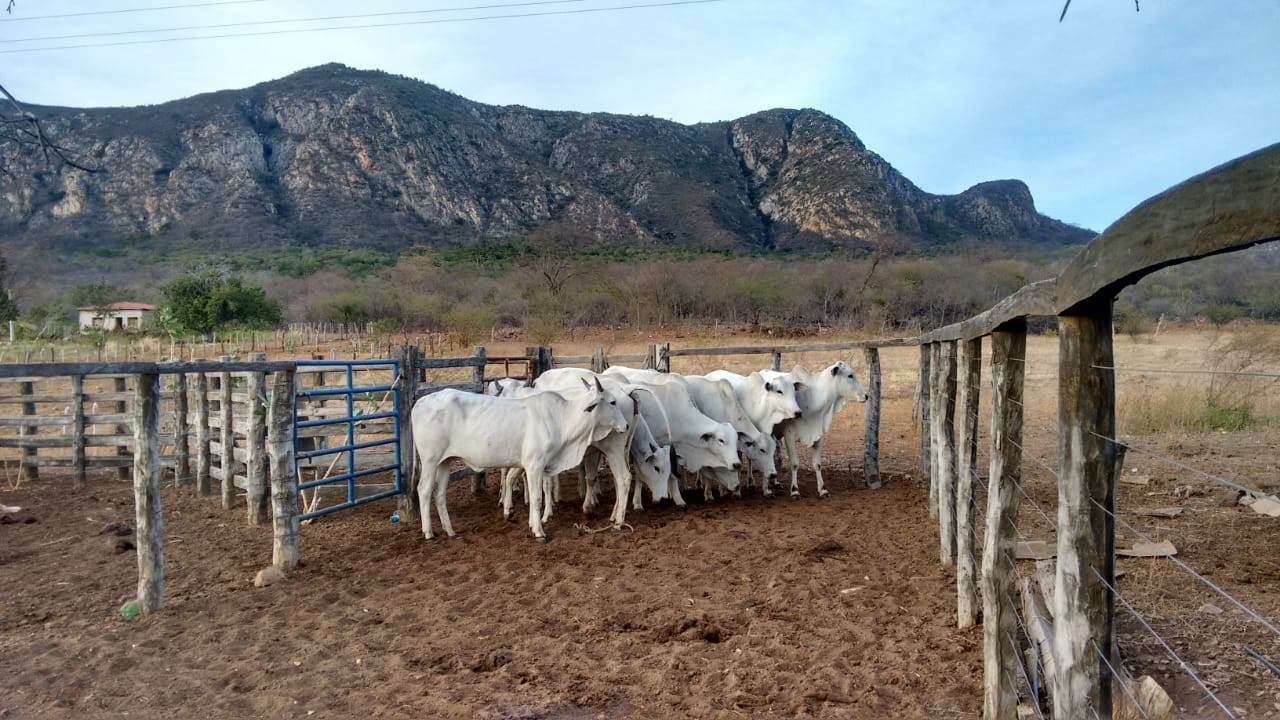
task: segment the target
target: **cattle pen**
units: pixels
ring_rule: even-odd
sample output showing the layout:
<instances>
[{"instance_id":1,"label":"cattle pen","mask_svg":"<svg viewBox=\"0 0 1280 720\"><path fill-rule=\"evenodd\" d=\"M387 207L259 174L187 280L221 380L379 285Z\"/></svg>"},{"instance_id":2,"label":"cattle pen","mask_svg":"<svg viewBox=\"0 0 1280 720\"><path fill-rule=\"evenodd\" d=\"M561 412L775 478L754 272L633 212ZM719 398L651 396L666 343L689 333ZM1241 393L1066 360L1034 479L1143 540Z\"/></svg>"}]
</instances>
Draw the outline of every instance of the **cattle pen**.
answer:
<instances>
[{"instance_id":1,"label":"cattle pen","mask_svg":"<svg viewBox=\"0 0 1280 720\"><path fill-rule=\"evenodd\" d=\"M136 599L142 613L160 612L165 603L165 536L161 505L163 475L168 469L178 484L234 508L242 495L247 523L272 526L272 565L287 573L301 561L300 524L328 512L383 498L399 498L398 518L411 526L418 513L410 413L414 399L445 387L481 391L492 367L530 379L555 366L582 365L597 371L624 362L671 373L673 360L768 355L770 368L781 369L787 354L860 351L868 376L861 472L868 488L880 488L882 348L918 348L918 471L928 484L928 514L937 521L937 561L954 571L956 626L983 628L983 717L1003 720L1027 712L1053 718L1157 717L1161 694L1125 673L1116 640L1116 617L1127 612L1151 632L1223 717L1237 717L1117 589L1117 524L1145 538L1116 513L1116 487L1127 457L1140 453L1178 462L1118 437L1116 383L1111 304L1119 290L1164 267L1280 239L1280 144L1227 163L1150 199L1121 218L1074 257L1056 278L1028 285L978 316L916 336L825 343L683 348L657 342L639 354L558 355L549 347L532 347L523 356L489 355L483 347L459 357L428 357L414 344L368 360L229 358L175 362L16 363L0 365L1 405L21 407L21 414L0 417L0 427L16 428L16 436L0 438L0 447L17 449L20 475L33 480L42 468L69 468L72 483L83 488L90 468L114 468L133 477L138 575ZM1046 465L1058 492L1053 518L1022 487L1028 319L1055 318L1057 331L1057 462ZM1020 530L1019 513L1026 507L1040 514L1057 535L1051 564L1041 564L1034 577L1019 577L1014 565L1030 542ZM1259 627L1270 648L1280 636L1275 620L1242 602L1183 560L1167 557ZM989 358L990 470L984 481L978 468L984 337ZM1260 501L1269 501L1263 491L1194 467L1190 470ZM344 491L337 503L324 504L320 495L333 487ZM977 515L979 494L986 493L985 520ZM473 480L473 492L483 490L483 475Z\"/></svg>"}]
</instances>

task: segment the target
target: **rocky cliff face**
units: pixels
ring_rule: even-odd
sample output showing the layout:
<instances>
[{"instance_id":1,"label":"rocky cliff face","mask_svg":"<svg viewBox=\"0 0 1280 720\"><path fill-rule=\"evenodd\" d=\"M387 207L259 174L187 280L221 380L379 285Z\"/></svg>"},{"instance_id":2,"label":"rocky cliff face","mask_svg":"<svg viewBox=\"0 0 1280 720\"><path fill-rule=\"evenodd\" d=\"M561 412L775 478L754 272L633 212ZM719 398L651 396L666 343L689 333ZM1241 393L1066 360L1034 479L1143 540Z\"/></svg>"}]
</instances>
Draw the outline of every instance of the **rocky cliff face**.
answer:
<instances>
[{"instance_id":1,"label":"rocky cliff face","mask_svg":"<svg viewBox=\"0 0 1280 720\"><path fill-rule=\"evenodd\" d=\"M1026 184L1012 180L981 183L956 196L932 195L917 188L834 118L813 110L771 110L729 122L687 125L646 117L558 112L479 104L416 80L329 64L242 90L225 91L147 107L112 109L36 108L51 132L102 168L96 175L50 169L30 155L0 175L0 244L40 242L63 248L108 245L144 235L239 248L289 240L394 249L414 244L449 245L480 240L518 237L551 220L572 222L603 239L627 242L766 249L864 247L914 249L971 239L1066 243L1086 241L1093 234L1038 214Z\"/></svg>"}]
</instances>

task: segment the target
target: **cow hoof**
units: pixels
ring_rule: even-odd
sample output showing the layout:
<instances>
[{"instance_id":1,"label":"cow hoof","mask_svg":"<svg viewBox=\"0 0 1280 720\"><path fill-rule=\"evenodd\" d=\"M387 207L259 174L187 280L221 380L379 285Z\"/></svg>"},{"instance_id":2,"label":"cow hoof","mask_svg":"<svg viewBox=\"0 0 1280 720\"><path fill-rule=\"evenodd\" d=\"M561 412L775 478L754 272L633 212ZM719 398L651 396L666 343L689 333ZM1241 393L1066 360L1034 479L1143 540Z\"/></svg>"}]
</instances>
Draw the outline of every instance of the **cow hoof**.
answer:
<instances>
[{"instance_id":1,"label":"cow hoof","mask_svg":"<svg viewBox=\"0 0 1280 720\"><path fill-rule=\"evenodd\" d=\"M545 544L549 542L549 538L545 536L539 536L535 537L535 541L540 544Z\"/></svg>"},{"instance_id":2,"label":"cow hoof","mask_svg":"<svg viewBox=\"0 0 1280 720\"><path fill-rule=\"evenodd\" d=\"M767 498L769 497L773 497L774 493L771 489L766 488L762 492L762 496Z\"/></svg>"},{"instance_id":3,"label":"cow hoof","mask_svg":"<svg viewBox=\"0 0 1280 720\"><path fill-rule=\"evenodd\" d=\"M824 490L819 491L818 496L818 497L822 498L826 498L830 495L829 491L828 491L824 489Z\"/></svg>"},{"instance_id":4,"label":"cow hoof","mask_svg":"<svg viewBox=\"0 0 1280 720\"><path fill-rule=\"evenodd\" d=\"M513 522L514 520L514 514L508 514L504 513L503 518L506 522Z\"/></svg>"},{"instance_id":5,"label":"cow hoof","mask_svg":"<svg viewBox=\"0 0 1280 720\"><path fill-rule=\"evenodd\" d=\"M424 537L427 542L433 541L434 539L434 535L425 535Z\"/></svg>"},{"instance_id":6,"label":"cow hoof","mask_svg":"<svg viewBox=\"0 0 1280 720\"><path fill-rule=\"evenodd\" d=\"M790 494L790 498L794 500L797 500L801 498L800 492L796 491L792 491Z\"/></svg>"}]
</instances>

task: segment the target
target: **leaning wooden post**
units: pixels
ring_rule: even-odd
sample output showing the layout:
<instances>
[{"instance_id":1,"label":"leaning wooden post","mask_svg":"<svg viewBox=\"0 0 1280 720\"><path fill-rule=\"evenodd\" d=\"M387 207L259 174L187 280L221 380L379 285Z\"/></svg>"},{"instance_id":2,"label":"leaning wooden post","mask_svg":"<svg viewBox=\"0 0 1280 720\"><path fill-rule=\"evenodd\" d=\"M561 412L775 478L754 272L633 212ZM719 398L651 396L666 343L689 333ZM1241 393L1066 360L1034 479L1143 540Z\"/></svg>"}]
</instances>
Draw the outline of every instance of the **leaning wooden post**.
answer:
<instances>
[{"instance_id":1,"label":"leaning wooden post","mask_svg":"<svg viewBox=\"0 0 1280 720\"><path fill-rule=\"evenodd\" d=\"M867 397L865 412L864 439L864 475L867 487L875 489L882 486L879 467L879 429L881 398L881 373L878 348L869 347L864 350L868 381L866 389Z\"/></svg>"},{"instance_id":2,"label":"leaning wooden post","mask_svg":"<svg viewBox=\"0 0 1280 720\"><path fill-rule=\"evenodd\" d=\"M21 450L22 459L19 476L23 480L36 480L39 476L39 470L36 464L38 449L34 446L25 446ZM23 402L22 407L22 416L36 416L36 406L34 402ZM23 396L32 396L34 392L34 382L21 382L20 391ZM25 426L20 428L20 436L25 437L38 435L39 428L35 426Z\"/></svg>"},{"instance_id":3,"label":"leaning wooden post","mask_svg":"<svg viewBox=\"0 0 1280 720\"><path fill-rule=\"evenodd\" d=\"M981 576L983 609L984 663L984 720L1017 720L1019 651L1012 642L1017 629L1016 610L1018 602L1013 573L1019 494L1017 489L1021 481L1021 456L1026 333L1026 322L1020 319L1006 324L991 334L992 370L992 419L990 428L991 448L985 532Z\"/></svg>"},{"instance_id":4,"label":"leaning wooden post","mask_svg":"<svg viewBox=\"0 0 1280 720\"><path fill-rule=\"evenodd\" d=\"M955 505L955 529L957 600L957 622L960 629L972 627L977 623L978 596L975 582L974 487L977 477L977 450L982 344L981 337L961 342L957 371L958 385L956 410L958 417Z\"/></svg>"},{"instance_id":5,"label":"leaning wooden post","mask_svg":"<svg viewBox=\"0 0 1280 720\"><path fill-rule=\"evenodd\" d=\"M945 566L952 566L955 556L955 526L956 500L955 496L956 454L954 417L956 405L956 341L939 342L938 401L934 408L935 415L933 421L936 432L934 439L934 451L937 458L940 555L940 561Z\"/></svg>"},{"instance_id":6,"label":"leaning wooden post","mask_svg":"<svg viewBox=\"0 0 1280 720\"><path fill-rule=\"evenodd\" d=\"M268 434L267 439L270 456L271 503L273 530L273 565L280 570L289 571L297 567L299 559L299 496L294 439L293 402L295 391L295 374L293 369L274 373L267 415Z\"/></svg>"},{"instance_id":7,"label":"leaning wooden post","mask_svg":"<svg viewBox=\"0 0 1280 720\"><path fill-rule=\"evenodd\" d=\"M919 370L917 403L921 470L921 477L929 486L929 494L928 509L931 517L936 517L936 492L931 479L931 417L930 409L931 387L931 363L932 353L930 344L921 344L919 348Z\"/></svg>"},{"instance_id":8,"label":"leaning wooden post","mask_svg":"<svg viewBox=\"0 0 1280 720\"><path fill-rule=\"evenodd\" d=\"M71 452L73 480L77 490L86 486L86 435L83 378L82 374L71 377L72 385L72 396L71 400L73 415L71 428L72 446Z\"/></svg>"},{"instance_id":9,"label":"leaning wooden post","mask_svg":"<svg viewBox=\"0 0 1280 720\"><path fill-rule=\"evenodd\" d=\"M265 524L268 519L269 500L267 471L266 426L266 380L264 371L250 372L247 390L248 420L246 445L247 449L246 477L247 515L250 524ZM266 361L265 353L253 353L248 357L252 361Z\"/></svg>"},{"instance_id":10,"label":"leaning wooden post","mask_svg":"<svg viewBox=\"0 0 1280 720\"><path fill-rule=\"evenodd\" d=\"M926 431L930 438L929 444L928 473L930 483L929 488L929 509L931 519L939 520L939 498L938 485L940 472L938 455L940 444L938 439L941 415L938 410L941 382L939 371L941 367L940 343L932 343L929 348L929 369L930 379L926 386L928 390L927 400L924 404L928 407Z\"/></svg>"},{"instance_id":11,"label":"leaning wooden post","mask_svg":"<svg viewBox=\"0 0 1280 720\"><path fill-rule=\"evenodd\" d=\"M221 496L223 508L229 510L234 507L235 493L234 479L236 468L235 451L233 388L231 372L222 372L219 379L220 385L219 410L221 451L220 455L221 471ZM224 362L229 360L229 356L223 356L219 359Z\"/></svg>"},{"instance_id":12,"label":"leaning wooden post","mask_svg":"<svg viewBox=\"0 0 1280 720\"><path fill-rule=\"evenodd\" d=\"M473 368L473 382L481 393L484 389L487 355L485 347L476 345L472 351L477 361ZM486 488L486 474L484 470L477 470L472 476L471 491L473 495L482 495Z\"/></svg>"},{"instance_id":13,"label":"leaning wooden post","mask_svg":"<svg viewBox=\"0 0 1280 720\"><path fill-rule=\"evenodd\" d=\"M117 376L114 380L114 390L119 396L128 392L127 378ZM124 400L120 400L115 403L115 414L124 414L128 413L128 403ZM122 465L117 471L121 480L130 478L130 468ZM131 429L126 425L116 425L114 432L118 435L124 435L130 433ZM117 456L129 456L132 450L126 445L117 446Z\"/></svg>"},{"instance_id":14,"label":"leaning wooden post","mask_svg":"<svg viewBox=\"0 0 1280 720\"><path fill-rule=\"evenodd\" d=\"M211 452L210 443L211 435L207 375L203 373L198 373L195 378L196 382L195 386L197 395L196 442L196 469L195 478L196 490L199 495L206 496L212 493L210 478L211 474Z\"/></svg>"},{"instance_id":15,"label":"leaning wooden post","mask_svg":"<svg viewBox=\"0 0 1280 720\"><path fill-rule=\"evenodd\" d=\"M142 613L151 613L161 608L164 600L164 572L163 523L160 498L161 478L159 416L160 392L160 375L152 373L135 376L133 480L135 499L135 518L138 571L137 602Z\"/></svg>"},{"instance_id":16,"label":"leaning wooden post","mask_svg":"<svg viewBox=\"0 0 1280 720\"><path fill-rule=\"evenodd\" d=\"M174 438L176 483L180 485L189 484L192 480L190 470L190 459L188 403L188 386L186 373L178 373L175 377L175 433Z\"/></svg>"},{"instance_id":17,"label":"leaning wooden post","mask_svg":"<svg viewBox=\"0 0 1280 720\"><path fill-rule=\"evenodd\" d=\"M417 489L418 481L412 422L412 409L417 399L419 374L417 370L421 349L415 345L406 345L401 348L399 385L400 405L398 409L400 428L400 458L402 485L404 490L399 499L399 512L403 526L412 528L419 517Z\"/></svg>"},{"instance_id":18,"label":"leaning wooden post","mask_svg":"<svg viewBox=\"0 0 1280 720\"><path fill-rule=\"evenodd\" d=\"M1054 599L1054 653L1056 669L1053 698L1055 719L1069 719L1111 716L1111 678L1099 653L1101 648L1110 648L1112 642L1108 584L1114 585L1114 577L1099 577L1109 568L1106 508L1113 507L1115 459L1115 386L1113 369L1111 300L1110 295L1087 302L1059 317L1059 468L1056 589Z\"/></svg>"}]
</instances>

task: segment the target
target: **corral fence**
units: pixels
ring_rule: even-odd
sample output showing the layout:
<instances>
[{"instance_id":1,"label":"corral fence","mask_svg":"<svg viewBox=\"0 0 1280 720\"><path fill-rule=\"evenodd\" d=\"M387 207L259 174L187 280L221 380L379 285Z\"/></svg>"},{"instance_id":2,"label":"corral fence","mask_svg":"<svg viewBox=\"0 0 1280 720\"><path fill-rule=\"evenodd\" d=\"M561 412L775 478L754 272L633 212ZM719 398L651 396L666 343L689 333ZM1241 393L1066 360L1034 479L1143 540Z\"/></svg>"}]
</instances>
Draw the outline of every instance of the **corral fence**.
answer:
<instances>
[{"instance_id":1,"label":"corral fence","mask_svg":"<svg viewBox=\"0 0 1280 720\"><path fill-rule=\"evenodd\" d=\"M1087 245L1056 278L1028 285L976 317L916 337L799 345L693 348L656 344L640 355L556 356L549 347L529 348L523 356L490 357L479 346L467 357L425 357L418 346L405 344L387 364L343 365L340 393L322 391L335 368L311 360L0 364L0 378L19 388L0 403L21 406L21 415L0 417L0 427L17 427L19 436L0 440L0 446L21 449L20 471L32 476L42 467L69 467L79 485L90 467L132 468L136 506L140 608L151 613L163 604L164 553L160 495L163 468L172 466L177 481L212 496L212 479L219 479L223 505L230 508L243 489L250 523L273 523L273 565L288 570L297 565L305 489L317 496L332 477L348 503L380 493L360 488L356 452L394 446L402 479L393 490L407 519L417 516L409 401L449 386L480 392L492 366L511 376L534 378L556 365L581 364L601 371L611 362L629 362L669 372L672 357L768 354L775 370L788 352L863 350L869 374L864 468L868 484L878 485L880 348L919 346L920 470L929 480L928 511L938 522L939 562L955 567L957 624L962 627L984 624L984 718L1017 719L1021 695L1036 716L1070 719L1108 718L1127 702L1129 716L1151 716L1119 662L1113 629L1117 604L1135 616L1227 717L1236 717L1116 587L1115 540L1116 514L1114 487L1127 450L1139 449L1117 438L1112 302L1122 289L1163 267L1280 239L1280 144L1199 175L1139 205ZM1057 319L1058 463L1047 468L1057 482L1057 518L1050 518L1022 487L1027 320L1038 316ZM1031 587L1015 570L1021 498L1057 530L1056 562L1052 576ZM983 339L989 337L991 377L990 467L982 543L975 530L979 412ZM1280 638L1275 622L1245 605L1181 560L1169 559ZM349 464L336 477L307 462L346 453ZM392 382L358 380L359 373L398 367ZM1202 475L1260 497L1255 489L1190 467ZM51 378L70 386L56 392L37 387ZM66 452L56 458L40 453L53 448ZM401 400L389 410L388 393Z\"/></svg>"}]
</instances>

